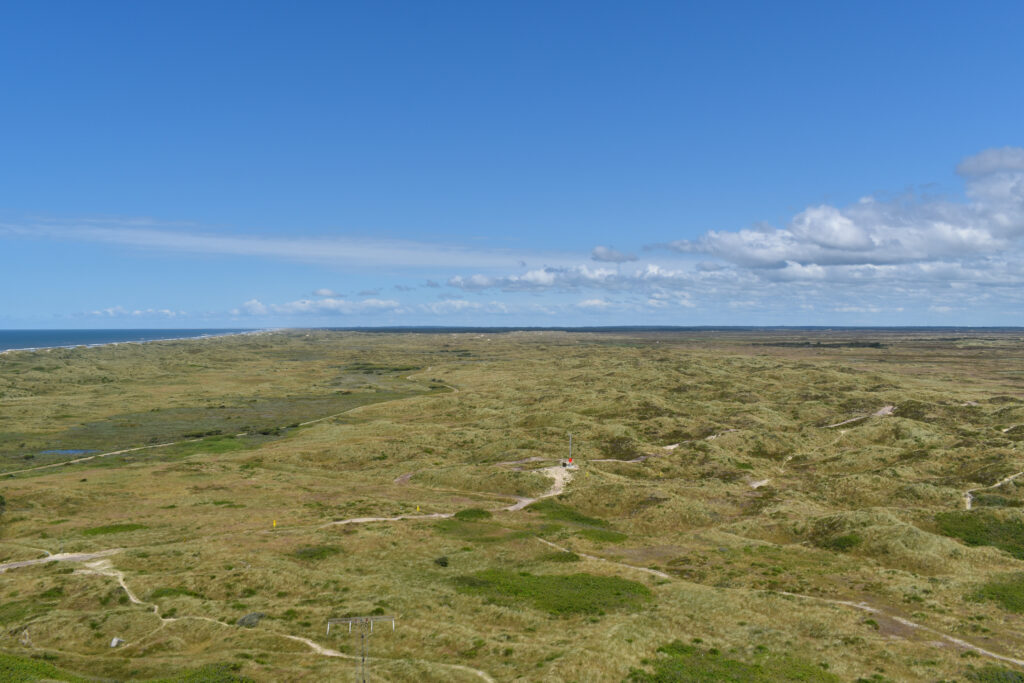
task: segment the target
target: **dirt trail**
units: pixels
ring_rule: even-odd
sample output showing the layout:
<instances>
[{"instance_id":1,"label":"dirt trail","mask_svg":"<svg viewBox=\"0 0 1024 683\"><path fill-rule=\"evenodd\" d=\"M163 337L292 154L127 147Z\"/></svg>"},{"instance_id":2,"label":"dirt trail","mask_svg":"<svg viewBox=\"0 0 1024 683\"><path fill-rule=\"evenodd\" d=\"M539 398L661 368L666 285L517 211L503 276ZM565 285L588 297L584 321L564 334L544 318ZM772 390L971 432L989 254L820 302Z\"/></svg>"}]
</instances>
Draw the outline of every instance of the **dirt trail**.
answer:
<instances>
[{"instance_id":1,"label":"dirt trail","mask_svg":"<svg viewBox=\"0 0 1024 683\"><path fill-rule=\"evenodd\" d=\"M514 461L506 461L495 463L496 466L509 466L525 464L535 462L540 462L545 460L545 458L538 456L534 456Z\"/></svg>"},{"instance_id":2,"label":"dirt trail","mask_svg":"<svg viewBox=\"0 0 1024 683\"><path fill-rule=\"evenodd\" d=\"M74 574L106 576L115 579L124 591L131 603L149 608L160 623L158 627L134 642L123 645L122 649L134 647L150 638L170 623L187 620L203 621L232 629L234 625L205 616L186 615L175 617L165 617L160 615L158 605L141 600L128 586L123 572L114 568L109 556L122 552L121 548L115 548L91 553L60 553L43 559L8 563L0 566L0 571L54 561L85 562L85 567L75 570ZM494 679L485 672L465 666L431 661L405 658L373 658L377 661L408 661L465 672L476 676L490 683L495 683ZM261 633L281 637L306 644L316 654L347 659L358 659L359 657L342 653L322 646L308 638L270 631L261 631Z\"/></svg>"},{"instance_id":3,"label":"dirt trail","mask_svg":"<svg viewBox=\"0 0 1024 683\"><path fill-rule=\"evenodd\" d=\"M85 562L122 552L122 549L118 548L91 553L65 553L51 554L45 557L31 560L24 560L0 564L0 574L10 569L54 562Z\"/></svg>"},{"instance_id":4,"label":"dirt trail","mask_svg":"<svg viewBox=\"0 0 1024 683\"><path fill-rule=\"evenodd\" d=\"M581 557L594 561L605 563L653 575L665 579L672 579L671 576L658 570L626 564L600 557L574 551L541 538L537 536L537 540L546 545L562 552L571 552Z\"/></svg>"},{"instance_id":5,"label":"dirt trail","mask_svg":"<svg viewBox=\"0 0 1024 683\"><path fill-rule=\"evenodd\" d=\"M780 591L766 591L767 593L787 596L849 607L888 618L910 628L923 631L936 636L949 643L981 655L1019 666L1024 667L1024 660L1018 659L993 652L980 647L964 640L951 636L932 628L893 614L863 602L846 601Z\"/></svg>"},{"instance_id":6,"label":"dirt trail","mask_svg":"<svg viewBox=\"0 0 1024 683\"><path fill-rule=\"evenodd\" d=\"M406 660L389 658L367 657L367 662L378 661L406 661L423 662L431 665L465 672L476 676L490 683L496 683L493 678L483 671L460 665L431 662L424 660ZM359 660L359 656L351 655L321 646L313 640L303 637L284 634L277 634L284 638L305 644L315 653L324 656L342 658L352 660Z\"/></svg>"},{"instance_id":7,"label":"dirt trail","mask_svg":"<svg viewBox=\"0 0 1024 683\"><path fill-rule=\"evenodd\" d=\"M588 462L609 462L632 463L641 463L648 459L662 456L665 453L649 453L627 460L610 458L598 459L592 459ZM663 451L673 451L683 444L692 443L698 439L692 439L661 447ZM724 431L704 437L704 441L711 441L723 435L739 431L738 429L729 429Z\"/></svg>"},{"instance_id":8,"label":"dirt trail","mask_svg":"<svg viewBox=\"0 0 1024 683\"><path fill-rule=\"evenodd\" d=\"M5 476L61 467L115 455L119 455L134 452L199 441L203 439L190 439L186 440L136 447L92 455L56 463L2 473Z\"/></svg>"},{"instance_id":9,"label":"dirt trail","mask_svg":"<svg viewBox=\"0 0 1024 683\"><path fill-rule=\"evenodd\" d=\"M1024 667L1024 660L996 653L956 637L888 612L863 602L857 602L826 598L783 591L762 591L767 594L786 596L852 608L888 618L912 629L930 633L945 642L993 659ZM654 575L664 579L675 580L672 576L654 569L627 564L591 555L576 552L581 557L592 560ZM575 552L544 539L538 537L537 540L546 545L562 552Z\"/></svg>"},{"instance_id":10,"label":"dirt trail","mask_svg":"<svg viewBox=\"0 0 1024 683\"><path fill-rule=\"evenodd\" d=\"M552 478L553 482L551 489L544 493L534 498L520 497L515 504L499 509L502 511L515 511L520 510L540 499L556 496L561 494L571 479L576 467L571 468L559 466L554 466L537 470L537 472L543 473Z\"/></svg>"},{"instance_id":11,"label":"dirt trail","mask_svg":"<svg viewBox=\"0 0 1024 683\"><path fill-rule=\"evenodd\" d=\"M511 512L520 510L541 499L561 494L572 477L575 468L567 468L559 466L555 466L536 470L547 475L553 480L552 487L546 492L536 497L516 497L516 502L510 505L492 510L492 512L499 512L506 511ZM405 520L446 519L454 516L454 512L446 513L411 514L388 517L360 517L334 521L323 524L318 528L325 528L333 526L373 522L392 522Z\"/></svg>"},{"instance_id":12,"label":"dirt trail","mask_svg":"<svg viewBox=\"0 0 1024 683\"><path fill-rule=\"evenodd\" d=\"M971 510L973 505L973 492L997 488L1018 478L1024 475L1024 471L1021 471L1006 477L994 484L989 486L976 488L967 490L963 495L966 510Z\"/></svg>"},{"instance_id":13,"label":"dirt trail","mask_svg":"<svg viewBox=\"0 0 1024 683\"><path fill-rule=\"evenodd\" d=\"M872 417L884 417L891 416L897 407L893 405L886 405L871 415L866 415L853 418L836 423L824 426L823 428L829 429L871 418Z\"/></svg>"}]
</instances>

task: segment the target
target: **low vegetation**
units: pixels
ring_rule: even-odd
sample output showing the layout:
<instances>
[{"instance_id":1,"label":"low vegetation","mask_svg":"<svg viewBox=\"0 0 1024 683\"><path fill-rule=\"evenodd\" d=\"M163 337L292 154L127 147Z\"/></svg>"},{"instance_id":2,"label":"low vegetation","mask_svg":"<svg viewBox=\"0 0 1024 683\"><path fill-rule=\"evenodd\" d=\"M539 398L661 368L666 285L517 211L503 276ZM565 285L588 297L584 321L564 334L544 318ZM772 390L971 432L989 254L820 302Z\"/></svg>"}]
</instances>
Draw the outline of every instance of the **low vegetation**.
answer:
<instances>
[{"instance_id":1,"label":"low vegetation","mask_svg":"<svg viewBox=\"0 0 1024 683\"><path fill-rule=\"evenodd\" d=\"M1000 516L988 511L973 510L942 513L936 515L936 522L941 533L957 538L972 546L988 545L993 546L1010 554L1019 559L1024 559L1024 522L1017 512L1012 517Z\"/></svg>"},{"instance_id":2,"label":"low vegetation","mask_svg":"<svg viewBox=\"0 0 1024 683\"><path fill-rule=\"evenodd\" d=\"M326 620L345 615L397 615L372 641L372 679L384 681L480 681L480 671L497 681L598 680L1013 681L1017 667L941 643L943 633L1011 657L1024 650L1024 477L981 490L1024 469L1024 340L1018 332L822 331L372 334L313 330L214 339L0 354L0 565L0 653L32 680L349 680L353 660L319 655L301 638L343 654L358 653L358 640L343 627L326 634ZM522 497L539 497L553 485L545 470L565 455L571 431L575 464L564 492L515 511L502 510ZM34 469L142 445L148 448L45 469ZM56 561L46 553L88 557L94 559ZM962 510L968 489L974 489L974 510ZM147 605L131 603L120 581ZM380 517L402 521L338 522ZM912 629L894 616L934 630Z\"/></svg>"},{"instance_id":3,"label":"low vegetation","mask_svg":"<svg viewBox=\"0 0 1024 683\"><path fill-rule=\"evenodd\" d=\"M534 575L528 572L516 572L498 569L491 569L455 578L456 586L463 592L482 596L492 603L513 605L522 604L556 615L582 614L602 615L609 611L636 611L651 599L651 591L641 583L625 579L581 573L566 575Z\"/></svg>"},{"instance_id":4,"label":"low vegetation","mask_svg":"<svg viewBox=\"0 0 1024 683\"><path fill-rule=\"evenodd\" d=\"M100 526L83 529L80 533L84 536L94 536L123 533L149 528L145 525L136 523L117 523L113 524Z\"/></svg>"},{"instance_id":5,"label":"low vegetation","mask_svg":"<svg viewBox=\"0 0 1024 683\"><path fill-rule=\"evenodd\" d=\"M1018 573L1001 577L983 584L970 596L976 600L985 600L994 602L1010 612L1024 614L1024 573Z\"/></svg>"},{"instance_id":6,"label":"low vegetation","mask_svg":"<svg viewBox=\"0 0 1024 683\"><path fill-rule=\"evenodd\" d=\"M740 661L721 654L715 648L705 648L676 641L657 649L659 656L648 663L649 669L633 669L626 680L635 683L772 683L780 681L793 681L831 683L839 683L842 679L824 670L822 666L789 657L765 654L763 649L751 662Z\"/></svg>"}]
</instances>

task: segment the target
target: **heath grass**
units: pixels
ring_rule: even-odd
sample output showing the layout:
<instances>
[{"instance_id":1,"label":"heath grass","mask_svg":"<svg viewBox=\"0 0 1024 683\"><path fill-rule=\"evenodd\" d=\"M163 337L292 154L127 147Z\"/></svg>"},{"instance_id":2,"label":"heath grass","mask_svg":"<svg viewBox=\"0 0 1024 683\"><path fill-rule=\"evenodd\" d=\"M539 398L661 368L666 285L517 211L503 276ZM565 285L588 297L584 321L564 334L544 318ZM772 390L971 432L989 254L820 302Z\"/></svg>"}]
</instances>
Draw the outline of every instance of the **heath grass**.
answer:
<instances>
[{"instance_id":1,"label":"heath grass","mask_svg":"<svg viewBox=\"0 0 1024 683\"><path fill-rule=\"evenodd\" d=\"M814 681L823 683L840 682L840 677L823 670L821 666L789 657L773 657L765 655L749 663L726 657L713 648L702 648L677 641L657 649L660 656L649 664L653 670L633 669L626 680L638 683L772 683L776 681Z\"/></svg>"},{"instance_id":2,"label":"heath grass","mask_svg":"<svg viewBox=\"0 0 1024 683\"><path fill-rule=\"evenodd\" d=\"M6 510L0 517L0 562L122 547L106 559L137 595L184 619L162 624L148 607L131 605L113 577L79 572L80 563L42 564L4 572L0 597L4 653L55 656L44 664L106 680L142 680L234 662L224 675L263 680L347 680L354 674L352 661L313 655L305 645L279 637L294 634L351 655L359 645L343 631L324 636L326 620L343 614L398 614L397 630L373 635L373 677L385 681L481 680L451 663L485 671L497 680L613 680L710 667L708 675L852 681L873 676L902 681L964 680L966 662L954 648L938 648L883 617L824 602L780 596L776 590L867 603L1008 655L1024 650L1024 616L1012 611L1020 560L1014 558L1020 513L1011 505L983 505L986 495L1018 499L1014 485L978 494L979 510L961 514L962 492L1024 469L1019 437L1001 430L1024 422L1024 342L1012 333L798 332L374 334L324 331L297 331L254 336L0 356L0 468L6 471L69 459L41 451L63 448L116 449L182 437L198 441L0 479ZM563 494L514 513L495 511L519 495L539 495L552 485L543 474L493 464L536 457L552 464L563 455L570 430L579 469ZM453 519L323 526L352 517L414 515L416 511L458 513ZM830 430L821 426L871 414L884 405L907 406L893 417L866 419ZM592 462L609 455L652 455L642 463ZM252 611L268 615L252 630L233 625ZM700 647L652 653L673 637ZM672 581L645 574L622 564L667 571ZM554 554L536 535L577 552ZM108 647L114 635L133 644L130 649ZM349 411L305 427L298 423Z\"/></svg>"},{"instance_id":3,"label":"heath grass","mask_svg":"<svg viewBox=\"0 0 1024 683\"><path fill-rule=\"evenodd\" d=\"M498 569L490 569L455 578L456 587L465 592L482 596L495 603L515 604L520 603L557 615L581 614L598 615L617 610L636 611L652 598L650 589L635 581L614 577L599 576L583 573L567 575L534 575L527 572L515 572Z\"/></svg>"}]
</instances>

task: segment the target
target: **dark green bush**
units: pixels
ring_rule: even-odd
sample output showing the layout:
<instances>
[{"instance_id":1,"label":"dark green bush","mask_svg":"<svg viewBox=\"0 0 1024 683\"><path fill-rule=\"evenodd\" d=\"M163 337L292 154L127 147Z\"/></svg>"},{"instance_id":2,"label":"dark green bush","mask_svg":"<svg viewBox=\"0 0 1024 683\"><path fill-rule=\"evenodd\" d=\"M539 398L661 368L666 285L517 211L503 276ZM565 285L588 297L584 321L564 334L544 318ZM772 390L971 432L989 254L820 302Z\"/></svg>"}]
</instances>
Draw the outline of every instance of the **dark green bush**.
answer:
<instances>
[{"instance_id":1,"label":"dark green bush","mask_svg":"<svg viewBox=\"0 0 1024 683\"><path fill-rule=\"evenodd\" d=\"M1020 573L1002 577L984 584L977 589L970 597L975 600L996 602L1009 611L1017 613L1024 613L1024 573Z\"/></svg>"},{"instance_id":2,"label":"dark green bush","mask_svg":"<svg viewBox=\"0 0 1024 683\"><path fill-rule=\"evenodd\" d=\"M721 656L715 648L706 649L676 641L657 650L662 656L651 662L652 671L632 668L626 680L635 683L771 683L777 681L793 681L831 683L840 681L838 677L824 670L823 666L784 656L758 655L756 661L749 663Z\"/></svg>"},{"instance_id":3,"label":"dark green bush","mask_svg":"<svg viewBox=\"0 0 1024 683\"><path fill-rule=\"evenodd\" d=\"M481 508L470 508L458 511L454 514L454 518L463 521L474 521L492 518L492 513Z\"/></svg>"},{"instance_id":4,"label":"dark green bush","mask_svg":"<svg viewBox=\"0 0 1024 683\"><path fill-rule=\"evenodd\" d=\"M637 582L616 577L599 576L583 573L568 575L533 575L527 572L515 572L497 569L491 569L455 578L456 587L463 592L484 596L491 602L498 604L509 604L526 603L533 607L556 615L583 614L599 615L610 610L636 611L651 598L651 591L645 586Z\"/></svg>"},{"instance_id":5,"label":"dark green bush","mask_svg":"<svg viewBox=\"0 0 1024 683\"><path fill-rule=\"evenodd\" d=\"M939 513L935 518L940 532L945 535L957 538L971 546L987 545L996 547L1020 559L1024 559L1024 524L1019 517L1002 517L986 511L958 511L954 512Z\"/></svg>"},{"instance_id":6,"label":"dark green bush","mask_svg":"<svg viewBox=\"0 0 1024 683\"><path fill-rule=\"evenodd\" d=\"M303 560L321 560L340 553L341 549L335 546L309 546L298 549L294 552L294 556Z\"/></svg>"}]
</instances>

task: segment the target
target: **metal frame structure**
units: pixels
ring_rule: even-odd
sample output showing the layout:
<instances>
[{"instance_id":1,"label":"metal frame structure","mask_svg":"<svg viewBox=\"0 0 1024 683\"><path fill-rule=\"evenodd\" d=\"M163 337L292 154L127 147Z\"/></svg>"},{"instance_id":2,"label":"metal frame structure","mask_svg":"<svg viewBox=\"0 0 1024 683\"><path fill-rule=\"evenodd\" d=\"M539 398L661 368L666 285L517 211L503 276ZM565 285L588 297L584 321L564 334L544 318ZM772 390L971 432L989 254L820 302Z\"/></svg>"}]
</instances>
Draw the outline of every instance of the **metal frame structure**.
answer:
<instances>
[{"instance_id":1,"label":"metal frame structure","mask_svg":"<svg viewBox=\"0 0 1024 683\"><path fill-rule=\"evenodd\" d=\"M327 635L330 635L331 625L347 624L351 634L353 625L357 627L360 637L360 664L356 680L360 683L365 683L369 682L367 662L368 658L368 638L373 632L373 623L379 621L391 621L394 632L395 628L395 616L371 615L367 616L336 618L328 619L327 626Z\"/></svg>"}]
</instances>

